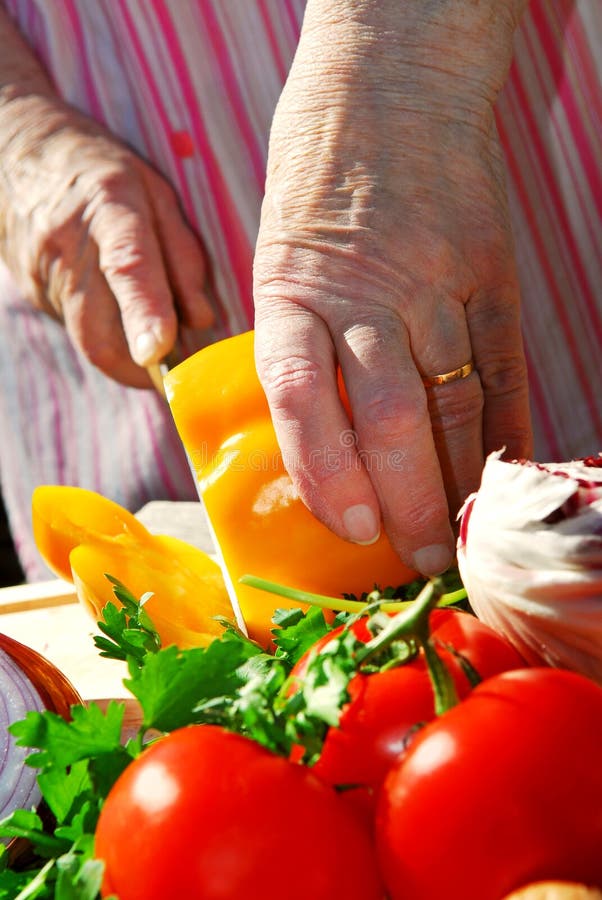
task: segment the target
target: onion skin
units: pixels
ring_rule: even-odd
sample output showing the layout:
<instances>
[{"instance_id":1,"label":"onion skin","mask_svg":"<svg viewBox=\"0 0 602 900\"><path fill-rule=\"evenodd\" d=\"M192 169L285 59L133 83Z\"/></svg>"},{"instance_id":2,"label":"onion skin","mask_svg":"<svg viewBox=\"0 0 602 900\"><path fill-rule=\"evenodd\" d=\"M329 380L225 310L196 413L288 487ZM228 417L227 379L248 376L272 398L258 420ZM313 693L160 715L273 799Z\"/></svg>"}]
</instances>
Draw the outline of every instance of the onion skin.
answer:
<instances>
[{"instance_id":1,"label":"onion skin","mask_svg":"<svg viewBox=\"0 0 602 900\"><path fill-rule=\"evenodd\" d=\"M71 683L62 672L35 650L3 634L0 634L0 647L12 660L33 685L46 709L66 719L71 719L71 705L82 704L83 700ZM6 846L10 864L27 852L30 843L22 838L13 838ZM39 812L43 819L47 813L43 804Z\"/></svg>"},{"instance_id":2,"label":"onion skin","mask_svg":"<svg viewBox=\"0 0 602 900\"><path fill-rule=\"evenodd\" d=\"M83 700L71 683L62 672L35 650L5 635L0 634L0 649L4 650L22 670L32 683L39 694L45 707L66 719L70 719L70 706L76 704L83 704Z\"/></svg>"}]
</instances>

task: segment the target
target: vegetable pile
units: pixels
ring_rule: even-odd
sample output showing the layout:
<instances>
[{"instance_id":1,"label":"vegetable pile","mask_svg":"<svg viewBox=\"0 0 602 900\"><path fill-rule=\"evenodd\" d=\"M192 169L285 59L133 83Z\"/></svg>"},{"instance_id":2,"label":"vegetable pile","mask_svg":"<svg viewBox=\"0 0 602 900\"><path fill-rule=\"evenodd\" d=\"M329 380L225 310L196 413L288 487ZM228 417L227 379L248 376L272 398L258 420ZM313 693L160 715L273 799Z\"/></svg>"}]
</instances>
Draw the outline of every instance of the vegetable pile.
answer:
<instances>
[{"instance_id":1,"label":"vegetable pile","mask_svg":"<svg viewBox=\"0 0 602 900\"><path fill-rule=\"evenodd\" d=\"M465 591L450 591L449 579L415 583L383 534L372 546L359 546L338 538L312 516L296 493L279 450L267 404L253 364L253 332L202 349L166 377L167 398L217 538L222 570L204 553L170 537L151 535L126 509L82 488L42 486L33 495L34 532L40 552L55 573L73 579L80 599L101 621L96 643L102 655L127 661L127 686L140 710L139 729L124 734L125 701L45 709L39 704L10 727L13 749L26 750L42 801L14 811L0 823L0 838L29 846L19 857L0 851L0 900L302 900L509 900L509 895L540 897L543 882L581 883L572 900L602 887L602 637L600 609L602 469L596 460L552 466L488 458L481 488L464 506L457 557L472 610L453 608ZM358 600L310 594L337 592L343 584L358 594L373 583L405 585L400 593L375 590ZM331 462L344 468L354 435L349 431ZM272 583L245 575L254 568ZM273 615L275 592L285 607Z\"/></svg>"},{"instance_id":2,"label":"vegetable pile","mask_svg":"<svg viewBox=\"0 0 602 900\"><path fill-rule=\"evenodd\" d=\"M163 646L146 610L149 595L138 599L112 578L115 601L105 607L96 643L102 655L128 661L128 688L140 704L140 730L126 741L122 735L124 704L115 701L103 712L94 704L72 706L70 722L50 711L33 711L10 728L19 745L34 749L27 762L38 770L39 786L53 823L32 809L17 810L0 825L0 834L30 840L31 855L0 873L0 898L75 900L116 897L122 900L249 898L403 900L498 900L530 882L553 879L602 887L602 688L579 674L551 668L528 668L509 643L469 613L441 605L452 599L439 578L426 583L416 598L392 613L388 597L375 591L359 603L340 604L364 613L342 612L329 623L318 606L281 610L275 614L271 653L223 621L223 634L206 647Z\"/></svg>"}]
</instances>

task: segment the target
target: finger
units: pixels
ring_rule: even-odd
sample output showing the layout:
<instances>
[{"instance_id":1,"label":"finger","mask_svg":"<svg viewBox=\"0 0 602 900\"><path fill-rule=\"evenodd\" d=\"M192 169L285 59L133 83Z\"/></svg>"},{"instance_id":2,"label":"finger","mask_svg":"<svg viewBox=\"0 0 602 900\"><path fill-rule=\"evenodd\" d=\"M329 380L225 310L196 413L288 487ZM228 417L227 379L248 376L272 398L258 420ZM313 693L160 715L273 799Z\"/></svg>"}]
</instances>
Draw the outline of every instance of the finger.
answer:
<instances>
[{"instance_id":1,"label":"finger","mask_svg":"<svg viewBox=\"0 0 602 900\"><path fill-rule=\"evenodd\" d=\"M431 425L447 496L450 516L453 520L464 499L478 487L484 462L482 430L483 395L478 375L475 371L466 377L443 384L429 385L426 390ZM420 321L411 323L412 352L420 372L427 377L453 371L471 361L472 351L464 304L448 297L441 299L432 297L417 307Z\"/></svg>"},{"instance_id":2,"label":"finger","mask_svg":"<svg viewBox=\"0 0 602 900\"><path fill-rule=\"evenodd\" d=\"M433 437L424 387L411 355L407 331L395 313L383 309L379 317L372 312L369 322L338 323L336 346L353 412L354 426L358 436L358 445L380 502L385 528L393 546L406 564L426 574L435 574L444 570L452 560L454 544L445 492Z\"/></svg>"},{"instance_id":3,"label":"finger","mask_svg":"<svg viewBox=\"0 0 602 900\"><path fill-rule=\"evenodd\" d=\"M276 433L286 467L301 497L317 518L342 538L360 543L373 543L380 533L380 513L377 498L367 473L358 456L349 421L338 392L335 357L331 338L325 323L312 312L289 304L280 310L271 305L269 314L261 315L259 309L256 317L255 348L257 370L268 400Z\"/></svg>"},{"instance_id":4,"label":"finger","mask_svg":"<svg viewBox=\"0 0 602 900\"><path fill-rule=\"evenodd\" d=\"M172 292L169 285L160 246L153 228L152 212L137 182L135 188L120 178L112 187L112 197L107 197L93 210L89 225L90 233L98 248L98 266L119 306L123 328L132 358L138 365L145 366L158 361L173 347L177 332L177 320Z\"/></svg>"},{"instance_id":5,"label":"finger","mask_svg":"<svg viewBox=\"0 0 602 900\"><path fill-rule=\"evenodd\" d=\"M149 377L145 370L132 361L122 325L120 311L112 293L98 270L88 268L89 277L78 286L63 284L61 305L66 329L74 345L94 366L116 381L131 387L146 388L152 386Z\"/></svg>"},{"instance_id":6,"label":"finger","mask_svg":"<svg viewBox=\"0 0 602 900\"><path fill-rule=\"evenodd\" d=\"M518 289L510 289L504 293L499 291L471 299L466 308L475 364L480 376L484 397L483 429L485 454L505 447L505 458L531 458L533 452L528 390L528 379L521 332Z\"/></svg>"},{"instance_id":7,"label":"finger","mask_svg":"<svg viewBox=\"0 0 602 900\"><path fill-rule=\"evenodd\" d=\"M215 317L211 302L205 289L208 278L205 257L200 241L185 221L173 191L163 179L153 178L149 188L149 194L153 207L156 228L170 285L174 293L178 310L178 317L185 326L195 329L206 329L213 324Z\"/></svg>"},{"instance_id":8,"label":"finger","mask_svg":"<svg viewBox=\"0 0 602 900\"><path fill-rule=\"evenodd\" d=\"M445 487L450 517L453 521L467 496L478 488L484 460L482 429L483 396L477 372L473 372L468 378L427 388L427 397L434 439Z\"/></svg>"}]
</instances>

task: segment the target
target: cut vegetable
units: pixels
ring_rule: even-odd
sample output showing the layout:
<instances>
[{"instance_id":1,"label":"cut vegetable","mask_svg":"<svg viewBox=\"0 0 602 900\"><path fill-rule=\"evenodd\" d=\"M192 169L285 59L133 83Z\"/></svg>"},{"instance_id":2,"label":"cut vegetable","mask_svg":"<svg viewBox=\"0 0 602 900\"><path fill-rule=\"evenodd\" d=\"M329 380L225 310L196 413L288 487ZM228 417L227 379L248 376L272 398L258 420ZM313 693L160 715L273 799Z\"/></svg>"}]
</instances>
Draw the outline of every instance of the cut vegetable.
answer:
<instances>
[{"instance_id":1,"label":"cut vegetable","mask_svg":"<svg viewBox=\"0 0 602 900\"><path fill-rule=\"evenodd\" d=\"M93 544L82 544L71 552L70 559L74 582L79 599L96 621L101 615L101 611L108 602L115 602L113 586L104 573L108 573L125 583L135 596L142 597L152 585L152 591L145 605L164 646L175 643L180 647L204 646L223 631L223 627L215 617L223 617L233 621L233 611L219 566L207 554L174 538L156 536L151 544L135 542L129 535L112 539L98 540Z\"/></svg>"},{"instance_id":2,"label":"cut vegetable","mask_svg":"<svg viewBox=\"0 0 602 900\"><path fill-rule=\"evenodd\" d=\"M41 799L41 794L36 782L37 774L35 770L25 766L24 761L28 754L24 749L15 745L15 739L8 731L9 726L22 718L31 710L42 712L44 705L33 684L13 659L0 649L0 758L2 762L0 772L0 819L4 818L17 809L31 809L37 807Z\"/></svg>"},{"instance_id":3,"label":"cut vegetable","mask_svg":"<svg viewBox=\"0 0 602 900\"><path fill-rule=\"evenodd\" d=\"M361 546L340 539L314 517L296 493L280 453L265 396L254 367L252 331L204 348L168 373L165 380L167 394L176 425L198 479L199 490L212 525L222 558L250 635L265 645L270 639L273 597L239 583L240 577L249 572L260 572L263 578L308 591L335 595L343 589L359 595L378 584L382 588L404 584L416 577L397 557L384 533L373 546ZM333 449L333 465L345 465L343 445ZM297 606L292 599L284 605Z\"/></svg>"},{"instance_id":4,"label":"cut vegetable","mask_svg":"<svg viewBox=\"0 0 602 900\"><path fill-rule=\"evenodd\" d=\"M40 805L41 793L37 783L38 770L24 764L29 753L25 748L16 745L15 737L8 730L10 725L21 720L28 712L49 710L65 718L69 718L71 706L83 702L76 690L60 670L34 650L7 636L0 634L0 821L16 810L34 810ZM25 847L27 843L18 838L5 837L0 839L9 849L10 857L15 858Z\"/></svg>"},{"instance_id":5,"label":"cut vegetable","mask_svg":"<svg viewBox=\"0 0 602 900\"><path fill-rule=\"evenodd\" d=\"M184 647L205 645L223 630L215 616L222 616L233 622L234 614L219 566L205 553L192 545L168 536L153 535L127 510L97 493L76 487L42 486L34 492L32 504L35 537L39 550L49 566L59 575L74 582L79 600L97 621L106 603L115 601L113 588L105 573L128 585L138 598L152 590L148 608L164 645L174 643Z\"/></svg>"},{"instance_id":6,"label":"cut vegetable","mask_svg":"<svg viewBox=\"0 0 602 900\"><path fill-rule=\"evenodd\" d=\"M35 489L32 498L32 509L33 531L37 547L47 565L61 578L72 581L69 557L71 550L83 542L88 543L96 537L107 537L129 535L144 543L151 534L127 509L97 493L80 487L43 485Z\"/></svg>"}]
</instances>

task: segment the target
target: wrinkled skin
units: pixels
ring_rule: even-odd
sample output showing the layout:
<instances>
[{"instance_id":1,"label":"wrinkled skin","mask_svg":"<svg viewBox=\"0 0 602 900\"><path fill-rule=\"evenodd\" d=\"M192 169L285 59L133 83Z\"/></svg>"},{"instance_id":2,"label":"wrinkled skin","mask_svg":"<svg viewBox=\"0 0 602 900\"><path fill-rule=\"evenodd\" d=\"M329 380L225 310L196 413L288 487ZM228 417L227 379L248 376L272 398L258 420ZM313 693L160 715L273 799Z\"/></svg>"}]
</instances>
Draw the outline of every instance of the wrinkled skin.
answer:
<instances>
[{"instance_id":1,"label":"wrinkled skin","mask_svg":"<svg viewBox=\"0 0 602 900\"><path fill-rule=\"evenodd\" d=\"M492 109L510 64L512 36L524 3L410 3L342 0L309 1L298 52L276 112L271 135L267 185L255 262L256 360L287 467L303 499L321 520L343 537L362 542L375 538L381 520L403 562L429 575L443 570L452 559L454 542L449 517L478 482L485 453L504 444L510 457L529 454L530 432L525 364L519 326L519 296L500 147ZM476 371L464 379L425 390L421 376L451 371L473 357ZM336 391L336 365L342 369L351 409L351 421ZM350 455L350 435L356 439L356 451Z\"/></svg>"},{"instance_id":2,"label":"wrinkled skin","mask_svg":"<svg viewBox=\"0 0 602 900\"><path fill-rule=\"evenodd\" d=\"M405 564L428 575L444 570L455 549L450 516L477 485L485 453L505 444L508 456L529 456L530 436L526 375L519 325L519 298L500 151L492 109L511 62L512 35L526 0L436 0L419 4L387 0L309 0L298 52L273 121L266 190L255 264L257 362L286 464L301 497L317 517L344 539L373 541L382 524ZM203 293L204 257L164 180L120 143L58 100L41 69L0 10L0 88L0 138L0 250L21 287L35 304L62 317L75 344L104 372L129 384L149 384L140 366L156 361L171 348L176 330L176 310L185 323L204 328L212 317ZM448 372L474 357L476 371L464 379L426 391L420 376ZM352 417L344 411L336 389L336 364L342 367Z\"/></svg>"},{"instance_id":3,"label":"wrinkled skin","mask_svg":"<svg viewBox=\"0 0 602 900\"><path fill-rule=\"evenodd\" d=\"M0 66L0 84L12 84L0 97L0 253L24 296L39 308L62 320L73 342L90 361L112 378L134 386L151 386L143 366L158 360L173 347L179 319L192 328L206 328L214 315L204 294L205 262L201 246L184 219L175 194L167 181L120 141L90 119L62 102L55 94L39 66L0 9L0 38L4 50Z\"/></svg>"}]
</instances>

